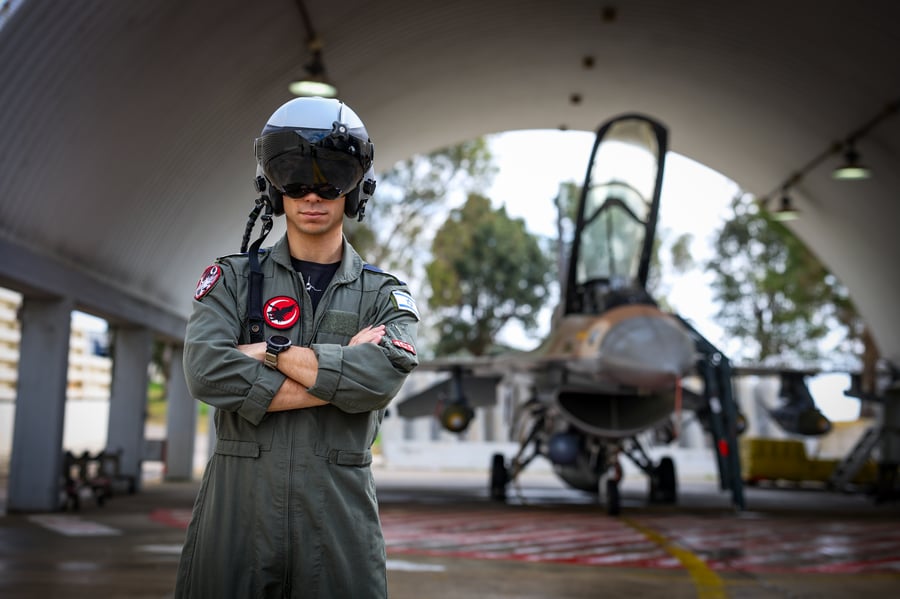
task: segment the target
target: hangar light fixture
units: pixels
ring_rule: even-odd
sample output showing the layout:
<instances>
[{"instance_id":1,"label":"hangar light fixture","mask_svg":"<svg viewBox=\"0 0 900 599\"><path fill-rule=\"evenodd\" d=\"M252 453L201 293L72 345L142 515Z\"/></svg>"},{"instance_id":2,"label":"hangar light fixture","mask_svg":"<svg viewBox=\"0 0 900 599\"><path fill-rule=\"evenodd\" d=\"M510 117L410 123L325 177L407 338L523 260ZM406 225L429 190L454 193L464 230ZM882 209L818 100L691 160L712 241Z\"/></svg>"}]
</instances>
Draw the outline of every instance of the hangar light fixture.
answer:
<instances>
[{"instance_id":1,"label":"hangar light fixture","mask_svg":"<svg viewBox=\"0 0 900 599\"><path fill-rule=\"evenodd\" d=\"M337 88L329 79L326 74L324 65L322 61L321 49L312 50L313 57L311 62L304 66L305 73L300 77L289 84L289 90L293 95L300 96L319 96L329 98L333 98L337 96ZM310 44L311 49L313 44Z\"/></svg>"},{"instance_id":2,"label":"hangar light fixture","mask_svg":"<svg viewBox=\"0 0 900 599\"><path fill-rule=\"evenodd\" d=\"M855 180L866 179L871 176L871 171L859 161L859 155L855 148L853 143L849 143L844 154L844 162L832 172L832 178L839 180Z\"/></svg>"},{"instance_id":3,"label":"hangar light fixture","mask_svg":"<svg viewBox=\"0 0 900 599\"><path fill-rule=\"evenodd\" d=\"M773 214L773 218L777 221L784 222L795 220L799 217L799 212L793 204L792 200L788 194L788 189L783 189L779 206Z\"/></svg>"},{"instance_id":4,"label":"hangar light fixture","mask_svg":"<svg viewBox=\"0 0 900 599\"><path fill-rule=\"evenodd\" d=\"M900 98L896 98L886 104L880 112L839 141L832 142L829 146L793 173L783 182L771 192L759 200L760 205L765 207L771 202L780 199L777 210L778 215L785 212L785 201L788 206L792 206L786 191L799 183L812 171L824 162L834 156L843 154L844 162L830 174L837 180L861 180L871 177L871 170L861 163L859 154L856 149L856 144L871 132L887 118L900 111ZM793 210L793 216L775 217L779 220L791 220L796 217L796 210Z\"/></svg>"},{"instance_id":5,"label":"hangar light fixture","mask_svg":"<svg viewBox=\"0 0 900 599\"><path fill-rule=\"evenodd\" d=\"M337 88L330 80L327 75L322 55L323 43L321 39L316 33L303 0L296 0L297 5L304 23L307 35L307 47L312 57L310 62L304 66L304 72L295 80L289 84L289 91L295 96L318 96L330 98L336 97L338 92Z\"/></svg>"}]
</instances>

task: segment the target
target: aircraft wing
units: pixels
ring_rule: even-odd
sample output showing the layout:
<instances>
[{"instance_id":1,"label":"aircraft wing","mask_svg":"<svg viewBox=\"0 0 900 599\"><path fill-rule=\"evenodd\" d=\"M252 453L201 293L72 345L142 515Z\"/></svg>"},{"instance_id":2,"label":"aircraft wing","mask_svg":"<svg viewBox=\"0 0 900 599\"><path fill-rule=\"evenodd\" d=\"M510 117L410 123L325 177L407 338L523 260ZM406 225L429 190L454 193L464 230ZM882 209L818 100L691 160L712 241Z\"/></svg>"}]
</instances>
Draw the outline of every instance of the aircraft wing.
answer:
<instances>
[{"instance_id":1,"label":"aircraft wing","mask_svg":"<svg viewBox=\"0 0 900 599\"><path fill-rule=\"evenodd\" d=\"M409 396L400 403L397 408L399 415L405 418L412 418L438 415L441 405L453 402L457 396L457 383L461 386L462 395L467 398L469 404L472 408L490 406L496 404L496 388L502 377L498 376L480 376L462 373L458 380L454 377L447 378L433 385L422 391Z\"/></svg>"},{"instance_id":2,"label":"aircraft wing","mask_svg":"<svg viewBox=\"0 0 900 599\"><path fill-rule=\"evenodd\" d=\"M438 358L420 362L416 371L451 372L460 372L480 376L497 376L501 377L512 372L525 372L548 367L557 363L561 364L565 363L563 360L545 357L533 351L515 351L493 356L451 357Z\"/></svg>"}]
</instances>

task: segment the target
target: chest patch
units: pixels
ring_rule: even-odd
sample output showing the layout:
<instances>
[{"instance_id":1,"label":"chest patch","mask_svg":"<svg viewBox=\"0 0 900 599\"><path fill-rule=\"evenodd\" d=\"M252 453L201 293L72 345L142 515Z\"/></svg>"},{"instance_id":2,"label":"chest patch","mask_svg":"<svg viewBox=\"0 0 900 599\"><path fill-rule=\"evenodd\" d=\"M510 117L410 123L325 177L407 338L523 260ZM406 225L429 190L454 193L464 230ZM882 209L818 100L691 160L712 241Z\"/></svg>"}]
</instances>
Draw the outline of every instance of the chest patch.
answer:
<instances>
[{"instance_id":1,"label":"chest patch","mask_svg":"<svg viewBox=\"0 0 900 599\"><path fill-rule=\"evenodd\" d=\"M194 296L195 300L199 300L203 297L213 288L220 278L222 274L222 271L220 267L216 265L210 265L204 272L200 278L197 285Z\"/></svg>"},{"instance_id":2,"label":"chest patch","mask_svg":"<svg viewBox=\"0 0 900 599\"><path fill-rule=\"evenodd\" d=\"M403 291L396 290L392 292L392 300L395 308L412 313L417 318L415 319L420 320L420 316L415 302L411 295Z\"/></svg>"},{"instance_id":3,"label":"chest patch","mask_svg":"<svg viewBox=\"0 0 900 599\"><path fill-rule=\"evenodd\" d=\"M277 329L287 329L293 326L299 321L300 315L300 307L296 299L286 296L276 296L266 301L263 310L263 316L266 323L270 326Z\"/></svg>"}]
</instances>

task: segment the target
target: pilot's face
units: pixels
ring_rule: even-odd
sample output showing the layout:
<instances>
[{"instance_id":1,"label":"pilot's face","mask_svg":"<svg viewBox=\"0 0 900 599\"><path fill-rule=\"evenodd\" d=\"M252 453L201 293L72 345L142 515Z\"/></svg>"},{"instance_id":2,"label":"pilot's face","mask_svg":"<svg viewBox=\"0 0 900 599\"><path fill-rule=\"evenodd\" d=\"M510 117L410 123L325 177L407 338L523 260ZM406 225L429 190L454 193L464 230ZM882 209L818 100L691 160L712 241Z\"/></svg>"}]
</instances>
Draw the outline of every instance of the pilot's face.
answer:
<instances>
[{"instance_id":1,"label":"pilot's face","mask_svg":"<svg viewBox=\"0 0 900 599\"><path fill-rule=\"evenodd\" d=\"M345 203L345 195L333 200L324 199L311 192L299 198L295 198L284 195L283 202L286 218L289 226L293 226L300 232L307 235L323 235L342 227Z\"/></svg>"}]
</instances>

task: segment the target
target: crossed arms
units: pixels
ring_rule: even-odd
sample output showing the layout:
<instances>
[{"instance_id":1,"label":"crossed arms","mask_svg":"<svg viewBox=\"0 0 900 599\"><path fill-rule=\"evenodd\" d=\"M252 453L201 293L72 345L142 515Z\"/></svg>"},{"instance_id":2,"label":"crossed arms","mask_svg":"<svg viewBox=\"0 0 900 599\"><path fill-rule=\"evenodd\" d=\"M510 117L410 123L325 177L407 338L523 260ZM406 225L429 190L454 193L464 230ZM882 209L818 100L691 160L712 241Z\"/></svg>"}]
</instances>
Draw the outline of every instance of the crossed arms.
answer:
<instances>
[{"instance_id":1,"label":"crossed arms","mask_svg":"<svg viewBox=\"0 0 900 599\"><path fill-rule=\"evenodd\" d=\"M310 394L307 389L314 385L318 374L318 360L315 353L311 348L292 346L278 356L277 368L286 378L272 399L267 411L273 412L322 406L329 403ZM385 324L374 326L368 326L359 331L348 343L348 347L365 343L379 344L385 333ZM260 361L264 361L266 350L266 342L251 343L236 346L244 354Z\"/></svg>"}]
</instances>

